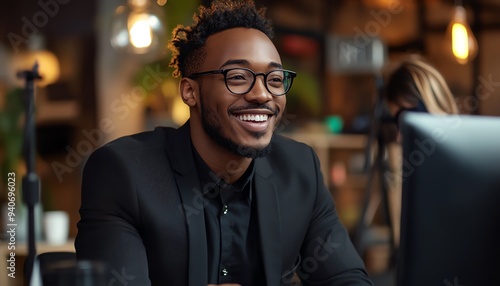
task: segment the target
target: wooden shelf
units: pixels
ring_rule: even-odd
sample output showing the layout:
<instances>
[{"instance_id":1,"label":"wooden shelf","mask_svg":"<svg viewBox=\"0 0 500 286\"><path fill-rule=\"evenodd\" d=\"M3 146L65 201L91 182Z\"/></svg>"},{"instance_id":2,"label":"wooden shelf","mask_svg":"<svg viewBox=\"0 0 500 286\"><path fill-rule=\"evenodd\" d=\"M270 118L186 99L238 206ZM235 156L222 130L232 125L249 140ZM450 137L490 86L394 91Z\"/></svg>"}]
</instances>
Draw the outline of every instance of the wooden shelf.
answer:
<instances>
[{"instance_id":1,"label":"wooden shelf","mask_svg":"<svg viewBox=\"0 0 500 286\"><path fill-rule=\"evenodd\" d=\"M365 149L367 142L367 135L345 134L335 134L316 132L297 132L295 133L282 133L282 135L286 136L300 142L306 143L307 144L314 148L344 149Z\"/></svg>"},{"instance_id":2,"label":"wooden shelf","mask_svg":"<svg viewBox=\"0 0 500 286\"><path fill-rule=\"evenodd\" d=\"M284 133L283 135L300 142L307 144L313 148L317 154L320 162L325 184L329 188L332 195L337 204L337 210L342 221L348 229L352 229L356 224L359 217L359 210L362 204L365 189L368 182L367 177L364 173L361 173L363 162L353 163L353 156L364 156L368 140L366 135L343 134L335 134L323 132L296 132L292 133ZM345 166L346 175L345 182L339 185L334 185L331 181L331 168L339 162Z\"/></svg>"},{"instance_id":3,"label":"wooden shelf","mask_svg":"<svg viewBox=\"0 0 500 286\"><path fill-rule=\"evenodd\" d=\"M328 187L330 184L328 179L330 172L330 151L351 150L357 150L361 151L366 148L367 140L367 135L341 134L336 134L317 132L296 132L294 133L281 133L285 136L295 140L310 145L316 152L321 164L321 169L324 177L325 183Z\"/></svg>"}]
</instances>

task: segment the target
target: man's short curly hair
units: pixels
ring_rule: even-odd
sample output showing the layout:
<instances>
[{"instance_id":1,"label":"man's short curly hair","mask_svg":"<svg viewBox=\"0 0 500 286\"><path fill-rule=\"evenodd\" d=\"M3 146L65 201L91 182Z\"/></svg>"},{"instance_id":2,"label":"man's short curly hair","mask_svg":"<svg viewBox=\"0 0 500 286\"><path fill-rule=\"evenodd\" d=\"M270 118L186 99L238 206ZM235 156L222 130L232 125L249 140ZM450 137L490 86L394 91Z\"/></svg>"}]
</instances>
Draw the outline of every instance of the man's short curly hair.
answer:
<instances>
[{"instance_id":1,"label":"man's short curly hair","mask_svg":"<svg viewBox=\"0 0 500 286\"><path fill-rule=\"evenodd\" d=\"M265 17L266 9L264 8L257 9L252 0L214 0L209 8L200 5L199 13L194 15L195 24L187 27L181 26L176 27L173 32L173 38L169 45L173 55L170 64L175 69L173 73L175 77L179 76L184 77L196 72L203 60L205 53L204 47L208 37L218 32L237 27L253 28L261 31L271 39L273 36L273 30L271 20Z\"/></svg>"}]
</instances>

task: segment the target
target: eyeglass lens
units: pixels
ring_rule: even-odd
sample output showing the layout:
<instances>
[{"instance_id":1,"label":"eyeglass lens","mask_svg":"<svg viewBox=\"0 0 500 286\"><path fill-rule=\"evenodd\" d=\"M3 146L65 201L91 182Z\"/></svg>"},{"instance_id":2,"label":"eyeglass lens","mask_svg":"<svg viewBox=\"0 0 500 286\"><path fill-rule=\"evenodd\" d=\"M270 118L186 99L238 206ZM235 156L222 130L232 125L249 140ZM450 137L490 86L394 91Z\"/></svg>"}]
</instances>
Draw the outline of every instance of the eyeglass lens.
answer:
<instances>
[{"instance_id":1,"label":"eyeglass lens","mask_svg":"<svg viewBox=\"0 0 500 286\"><path fill-rule=\"evenodd\" d=\"M242 94L248 92L252 88L255 81L255 76L250 70L244 69L232 69L227 71L226 76L226 84L229 90L234 93L238 94ZM266 86L269 92L275 95L281 95L285 93L289 90L292 81L292 77L290 72L281 70L274 70L267 74L267 76L264 76Z\"/></svg>"}]
</instances>

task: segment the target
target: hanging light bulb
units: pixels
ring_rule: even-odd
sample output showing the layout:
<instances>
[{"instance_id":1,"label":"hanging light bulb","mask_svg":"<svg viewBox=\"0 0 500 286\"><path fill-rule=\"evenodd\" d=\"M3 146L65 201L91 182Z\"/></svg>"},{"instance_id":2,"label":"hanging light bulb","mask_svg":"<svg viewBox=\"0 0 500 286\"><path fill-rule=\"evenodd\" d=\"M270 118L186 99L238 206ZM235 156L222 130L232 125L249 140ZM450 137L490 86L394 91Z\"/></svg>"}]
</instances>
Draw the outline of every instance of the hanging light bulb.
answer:
<instances>
[{"instance_id":1,"label":"hanging light bulb","mask_svg":"<svg viewBox=\"0 0 500 286\"><path fill-rule=\"evenodd\" d=\"M466 64L474 59L477 54L478 46L477 41L474 36L470 27L467 22L467 17L465 8L461 5L456 5L454 8L453 17L447 29L447 36L448 46L457 62L461 64Z\"/></svg>"},{"instance_id":2,"label":"hanging light bulb","mask_svg":"<svg viewBox=\"0 0 500 286\"><path fill-rule=\"evenodd\" d=\"M164 18L161 10L158 5L153 4L148 0L128 0L127 5L117 7L114 17L112 28L111 43L114 48L136 54L140 54L153 53L160 50L165 45L166 39L166 31Z\"/></svg>"}]
</instances>

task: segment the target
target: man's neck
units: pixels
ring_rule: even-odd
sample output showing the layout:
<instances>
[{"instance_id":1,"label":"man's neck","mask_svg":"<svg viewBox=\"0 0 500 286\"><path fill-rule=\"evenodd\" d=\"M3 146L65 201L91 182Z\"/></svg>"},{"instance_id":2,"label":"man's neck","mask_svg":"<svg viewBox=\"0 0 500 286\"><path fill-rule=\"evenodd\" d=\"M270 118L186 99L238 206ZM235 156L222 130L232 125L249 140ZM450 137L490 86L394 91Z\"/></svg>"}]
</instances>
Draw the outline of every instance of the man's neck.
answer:
<instances>
[{"instance_id":1,"label":"man's neck","mask_svg":"<svg viewBox=\"0 0 500 286\"><path fill-rule=\"evenodd\" d=\"M228 183L233 183L239 179L245 172L252 162L252 158L247 158L236 154L217 144L203 132L194 132L191 128L191 136L194 147L200 156L207 165L218 177L223 179Z\"/></svg>"}]
</instances>

